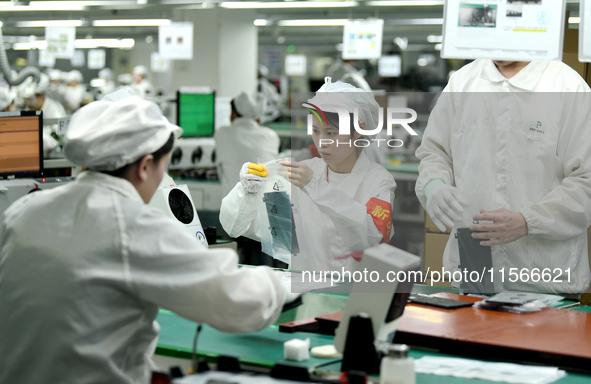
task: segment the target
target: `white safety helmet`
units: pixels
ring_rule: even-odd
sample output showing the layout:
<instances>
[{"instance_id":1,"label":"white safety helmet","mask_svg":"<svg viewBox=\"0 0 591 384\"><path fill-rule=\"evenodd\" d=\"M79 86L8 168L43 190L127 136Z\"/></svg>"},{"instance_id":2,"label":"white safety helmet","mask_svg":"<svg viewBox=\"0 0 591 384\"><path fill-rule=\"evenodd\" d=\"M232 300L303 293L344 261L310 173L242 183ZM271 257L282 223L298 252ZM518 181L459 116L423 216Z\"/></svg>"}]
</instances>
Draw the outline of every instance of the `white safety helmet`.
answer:
<instances>
[{"instance_id":1,"label":"white safety helmet","mask_svg":"<svg viewBox=\"0 0 591 384\"><path fill-rule=\"evenodd\" d=\"M10 106L16 97L16 92L12 89L10 87L0 86L0 112L4 111L9 106Z\"/></svg>"},{"instance_id":2,"label":"white safety helmet","mask_svg":"<svg viewBox=\"0 0 591 384\"><path fill-rule=\"evenodd\" d=\"M266 108L267 100L265 96L261 93L250 94L250 93L243 92L233 99L233 103L236 110L242 117L251 118L256 120L260 118L264 115Z\"/></svg>"}]
</instances>

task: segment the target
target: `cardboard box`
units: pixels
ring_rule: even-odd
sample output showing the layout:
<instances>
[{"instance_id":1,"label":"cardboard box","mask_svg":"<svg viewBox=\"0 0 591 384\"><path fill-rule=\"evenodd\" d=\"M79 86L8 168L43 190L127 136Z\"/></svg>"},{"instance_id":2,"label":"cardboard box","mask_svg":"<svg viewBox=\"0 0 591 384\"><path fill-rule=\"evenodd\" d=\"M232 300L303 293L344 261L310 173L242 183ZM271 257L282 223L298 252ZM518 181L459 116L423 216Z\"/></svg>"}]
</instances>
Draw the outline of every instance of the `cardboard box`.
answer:
<instances>
[{"instance_id":1,"label":"cardboard box","mask_svg":"<svg viewBox=\"0 0 591 384\"><path fill-rule=\"evenodd\" d=\"M432 271L442 271L443 265L442 260L445 247L449 238L449 234L439 233L440 234L430 233L426 233L425 238L425 272L429 269ZM433 285L440 286L451 287L451 282L448 281L444 282L433 283ZM425 284L431 285L430 279L428 279Z\"/></svg>"},{"instance_id":2,"label":"cardboard box","mask_svg":"<svg viewBox=\"0 0 591 384\"><path fill-rule=\"evenodd\" d=\"M447 233L447 234L451 233L451 229L446 227L446 232L441 232L433 222L429 216L425 211L425 230L427 233L431 233L440 234Z\"/></svg>"}]
</instances>

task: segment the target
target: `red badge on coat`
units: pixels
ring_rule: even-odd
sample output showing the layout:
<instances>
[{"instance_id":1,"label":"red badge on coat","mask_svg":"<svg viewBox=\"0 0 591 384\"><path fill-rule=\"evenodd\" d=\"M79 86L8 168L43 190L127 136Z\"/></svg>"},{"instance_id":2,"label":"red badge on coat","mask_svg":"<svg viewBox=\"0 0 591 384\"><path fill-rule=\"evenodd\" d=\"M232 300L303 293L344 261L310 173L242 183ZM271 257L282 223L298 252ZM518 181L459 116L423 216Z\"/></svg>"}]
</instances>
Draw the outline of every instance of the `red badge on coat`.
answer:
<instances>
[{"instance_id":1,"label":"red badge on coat","mask_svg":"<svg viewBox=\"0 0 591 384\"><path fill-rule=\"evenodd\" d=\"M367 213L371 215L374 222L377 227L383 236L381 243L388 243L390 239L390 234L392 226L392 208L390 203L376 198L371 198L366 205L367 209Z\"/></svg>"}]
</instances>

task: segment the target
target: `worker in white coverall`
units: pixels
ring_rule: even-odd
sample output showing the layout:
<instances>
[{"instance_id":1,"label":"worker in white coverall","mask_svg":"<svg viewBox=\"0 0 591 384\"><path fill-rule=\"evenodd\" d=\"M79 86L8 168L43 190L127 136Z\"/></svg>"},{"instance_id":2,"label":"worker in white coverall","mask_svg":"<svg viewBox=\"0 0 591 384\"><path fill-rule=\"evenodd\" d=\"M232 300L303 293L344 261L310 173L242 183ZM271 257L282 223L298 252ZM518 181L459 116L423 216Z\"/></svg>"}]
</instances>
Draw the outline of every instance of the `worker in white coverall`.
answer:
<instances>
[{"instance_id":1,"label":"worker in white coverall","mask_svg":"<svg viewBox=\"0 0 591 384\"><path fill-rule=\"evenodd\" d=\"M73 70L68 73L67 80L67 86L64 90L63 99L64 97L64 105L66 109L69 113L73 113L82 106L86 93L87 93L86 86L82 84L83 77L80 71L76 70Z\"/></svg>"},{"instance_id":2,"label":"worker in white coverall","mask_svg":"<svg viewBox=\"0 0 591 384\"><path fill-rule=\"evenodd\" d=\"M321 157L299 162L282 162L292 184L291 195L295 228L299 249L297 256L292 255L290 265L292 269L311 271L354 271L358 264L357 259L349 256L377 244L389 241L392 235L392 208L396 184L392 176L383 166L370 162L360 146L336 144L361 139L362 135L351 127L351 135L339 135L339 118L333 106L338 105L351 113L359 107L358 124L361 129L370 130L376 128L378 123L379 107L372 94L341 82L332 83L330 78L326 78L326 82L306 105L316 107L323 111L322 121L313 117L313 139ZM265 182L265 177L252 175L252 164L244 163L240 173L241 181L222 202L220 220L227 233L234 237L242 235L254 239L261 238L256 211L256 193Z\"/></svg>"},{"instance_id":3,"label":"worker in white coverall","mask_svg":"<svg viewBox=\"0 0 591 384\"><path fill-rule=\"evenodd\" d=\"M460 263L456 228L466 227L479 232L470 235L483 246L492 248L494 291L513 290L562 294L566 296L577 296L586 290L591 279L587 253L587 229L591 223L591 139L589 131L591 96L588 85L575 71L563 63L542 61L522 62L508 62L479 59L465 66L452 76L431 115L421 145L415 154L421 160L416 187L417 196L440 230L445 230L445 224L453 230L443 256L443 267L449 271L457 271Z\"/></svg>"},{"instance_id":4,"label":"worker in white coverall","mask_svg":"<svg viewBox=\"0 0 591 384\"><path fill-rule=\"evenodd\" d=\"M269 326L276 320L289 294L270 268L238 269L235 251L228 249L207 250L177 222L158 210L146 205L158 187L168 163L175 139L183 130L165 120L156 104L137 97L129 97L117 102L99 101L89 104L73 115L66 138L65 155L72 163L89 167L74 182L62 187L30 194L17 201L7 209L0 230L0 356L3 363L0 376L1 383L149 383L152 355L160 329L154 320L160 308L165 308L195 322L206 323L225 332L246 332L259 330Z\"/></svg>"},{"instance_id":5,"label":"worker in white coverall","mask_svg":"<svg viewBox=\"0 0 591 384\"><path fill-rule=\"evenodd\" d=\"M32 77L28 77L24 82L17 87L18 96L23 98L27 109L37 111L42 111L44 122L48 119L60 119L66 117L66 112L63 106L57 101L47 95L50 87L50 79L48 75L42 73L38 82L35 82ZM44 123L43 130L43 150L45 155L49 154L52 150L58 146L58 142L50 135L57 130L57 124L48 124Z\"/></svg>"},{"instance_id":6,"label":"worker in white coverall","mask_svg":"<svg viewBox=\"0 0 591 384\"><path fill-rule=\"evenodd\" d=\"M243 164L253 159L260 159L263 163L278 157L280 142L278 134L270 128L260 126L259 122L265 111L266 99L261 93L250 94L243 92L231 101L231 125L217 129L214 135L216 146L216 164L222 187L222 196L226 196L238 183L240 170Z\"/></svg>"},{"instance_id":7,"label":"worker in white coverall","mask_svg":"<svg viewBox=\"0 0 591 384\"><path fill-rule=\"evenodd\" d=\"M142 97L150 96L154 96L154 89L148 78L149 73L147 68L143 65L139 65L134 67L132 71L133 83L133 87L139 92Z\"/></svg>"}]
</instances>

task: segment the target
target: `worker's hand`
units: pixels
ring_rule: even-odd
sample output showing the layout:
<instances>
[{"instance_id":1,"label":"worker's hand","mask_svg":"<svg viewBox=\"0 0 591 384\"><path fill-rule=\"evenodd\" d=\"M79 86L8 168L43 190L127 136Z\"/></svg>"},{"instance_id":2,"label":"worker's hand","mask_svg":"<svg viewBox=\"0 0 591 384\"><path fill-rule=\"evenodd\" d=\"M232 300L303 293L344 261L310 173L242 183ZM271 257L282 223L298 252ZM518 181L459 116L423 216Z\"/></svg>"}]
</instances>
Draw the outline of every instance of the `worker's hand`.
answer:
<instances>
[{"instance_id":1,"label":"worker's hand","mask_svg":"<svg viewBox=\"0 0 591 384\"><path fill-rule=\"evenodd\" d=\"M252 194L256 194L260 189L266 180L267 172L264 166L259 164L246 162L243 165L240 172L240 181L242 186L247 193Z\"/></svg>"},{"instance_id":2,"label":"worker's hand","mask_svg":"<svg viewBox=\"0 0 591 384\"><path fill-rule=\"evenodd\" d=\"M445 226L452 228L454 225L454 221L459 221L463 212L463 207L468 205L467 201L462 196L457 188L446 184L441 184L431 191L427 200L426 208L428 213L435 225L439 228L441 232L445 232Z\"/></svg>"},{"instance_id":3,"label":"worker's hand","mask_svg":"<svg viewBox=\"0 0 591 384\"><path fill-rule=\"evenodd\" d=\"M472 237L478 239L487 239L479 243L484 246L489 246L509 243L515 241L528 234L527 224L524 218L520 213L501 208L496 210L490 211L480 210L480 214L473 216L475 221L485 220L494 222L491 224L474 224L470 226L470 230L482 233L473 233Z\"/></svg>"},{"instance_id":4,"label":"worker's hand","mask_svg":"<svg viewBox=\"0 0 591 384\"><path fill-rule=\"evenodd\" d=\"M294 185L298 187L302 188L308 184L312 179L315 172L305 164L303 163L287 161L281 161L280 164L286 167L287 175L290 182Z\"/></svg>"}]
</instances>

